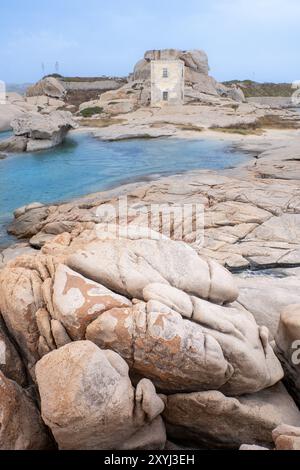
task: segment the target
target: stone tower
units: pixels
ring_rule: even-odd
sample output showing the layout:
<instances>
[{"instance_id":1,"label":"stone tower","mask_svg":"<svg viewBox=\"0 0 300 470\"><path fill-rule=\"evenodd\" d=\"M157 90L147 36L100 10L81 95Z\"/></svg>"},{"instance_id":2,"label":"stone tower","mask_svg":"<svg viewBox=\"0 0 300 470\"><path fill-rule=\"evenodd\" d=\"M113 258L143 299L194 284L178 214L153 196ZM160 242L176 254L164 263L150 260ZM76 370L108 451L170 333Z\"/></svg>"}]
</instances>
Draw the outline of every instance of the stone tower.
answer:
<instances>
[{"instance_id":1,"label":"stone tower","mask_svg":"<svg viewBox=\"0 0 300 470\"><path fill-rule=\"evenodd\" d=\"M151 105L175 105L184 103L185 68L183 60L151 60Z\"/></svg>"}]
</instances>

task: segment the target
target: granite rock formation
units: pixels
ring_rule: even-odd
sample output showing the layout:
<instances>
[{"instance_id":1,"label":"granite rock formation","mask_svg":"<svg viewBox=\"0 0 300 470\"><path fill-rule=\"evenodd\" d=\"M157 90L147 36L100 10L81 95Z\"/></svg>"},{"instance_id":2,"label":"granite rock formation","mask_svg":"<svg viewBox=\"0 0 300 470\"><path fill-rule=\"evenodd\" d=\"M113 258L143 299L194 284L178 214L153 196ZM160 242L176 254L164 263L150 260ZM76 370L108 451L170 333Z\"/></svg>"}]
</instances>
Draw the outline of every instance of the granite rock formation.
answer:
<instances>
[{"instance_id":1,"label":"granite rock formation","mask_svg":"<svg viewBox=\"0 0 300 470\"><path fill-rule=\"evenodd\" d=\"M25 114L18 118L14 119L11 124L15 136L0 142L0 150L8 152L32 152L51 148L61 144L69 130L77 127L77 124L73 121L71 113L64 111L54 111L47 115L43 115L36 113L31 113Z\"/></svg>"}]
</instances>

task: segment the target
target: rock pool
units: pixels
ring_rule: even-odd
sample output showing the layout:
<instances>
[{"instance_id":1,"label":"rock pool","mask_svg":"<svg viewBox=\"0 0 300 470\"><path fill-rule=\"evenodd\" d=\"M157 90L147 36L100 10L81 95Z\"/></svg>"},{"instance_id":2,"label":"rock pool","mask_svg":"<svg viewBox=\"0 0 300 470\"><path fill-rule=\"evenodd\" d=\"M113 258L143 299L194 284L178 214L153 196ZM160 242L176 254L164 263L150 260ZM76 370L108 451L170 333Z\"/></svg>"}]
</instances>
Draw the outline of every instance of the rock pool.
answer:
<instances>
[{"instance_id":1,"label":"rock pool","mask_svg":"<svg viewBox=\"0 0 300 470\"><path fill-rule=\"evenodd\" d=\"M143 139L114 142L105 142L97 140L87 133L72 133L60 147L46 151L9 156L0 162L0 245L8 245L13 240L6 233L6 226L12 216L12 212L18 207L36 201L45 203L61 201L109 188L124 183L133 181L159 177L160 175L173 174L195 169L222 169L235 166L245 161L249 157L243 152L233 151L228 142L201 139L201 140L170 139L166 138L147 140ZM0 139L7 137L10 133L0 133Z\"/></svg>"}]
</instances>

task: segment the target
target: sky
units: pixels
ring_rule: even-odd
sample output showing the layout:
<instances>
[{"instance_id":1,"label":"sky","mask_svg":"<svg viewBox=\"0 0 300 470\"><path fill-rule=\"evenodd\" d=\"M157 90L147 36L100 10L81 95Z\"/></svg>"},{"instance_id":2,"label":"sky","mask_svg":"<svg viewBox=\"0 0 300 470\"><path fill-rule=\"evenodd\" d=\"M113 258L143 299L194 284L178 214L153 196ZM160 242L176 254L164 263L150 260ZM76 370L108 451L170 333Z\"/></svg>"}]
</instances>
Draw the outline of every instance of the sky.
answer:
<instances>
[{"instance_id":1,"label":"sky","mask_svg":"<svg viewBox=\"0 0 300 470\"><path fill-rule=\"evenodd\" d=\"M103 75L124 76L132 71L135 63L142 58L145 51L151 49L174 48L185 50L202 49L207 52L211 69L210 74L220 81L235 79L250 79L258 81L289 82L300 79L300 0L109 0L0 0L0 79L8 83L36 82L43 74L53 73L58 61L60 74L67 76L98 76Z\"/></svg>"}]
</instances>

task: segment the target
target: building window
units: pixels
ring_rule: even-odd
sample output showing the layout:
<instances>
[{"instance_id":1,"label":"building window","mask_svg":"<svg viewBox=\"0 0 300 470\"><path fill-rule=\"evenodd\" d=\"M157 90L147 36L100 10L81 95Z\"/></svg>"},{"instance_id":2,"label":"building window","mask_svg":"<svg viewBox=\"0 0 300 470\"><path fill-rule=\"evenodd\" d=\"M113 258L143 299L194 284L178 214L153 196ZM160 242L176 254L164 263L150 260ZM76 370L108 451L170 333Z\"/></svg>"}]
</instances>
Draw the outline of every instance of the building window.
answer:
<instances>
[{"instance_id":1,"label":"building window","mask_svg":"<svg viewBox=\"0 0 300 470\"><path fill-rule=\"evenodd\" d=\"M163 68L163 78L168 78L168 69L167 68Z\"/></svg>"},{"instance_id":2,"label":"building window","mask_svg":"<svg viewBox=\"0 0 300 470\"><path fill-rule=\"evenodd\" d=\"M168 99L169 93L166 91L164 91L163 94L163 101L168 101Z\"/></svg>"}]
</instances>

